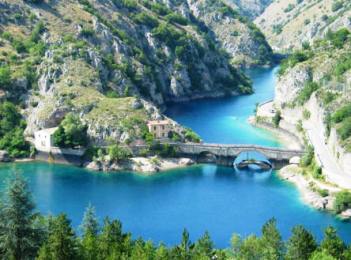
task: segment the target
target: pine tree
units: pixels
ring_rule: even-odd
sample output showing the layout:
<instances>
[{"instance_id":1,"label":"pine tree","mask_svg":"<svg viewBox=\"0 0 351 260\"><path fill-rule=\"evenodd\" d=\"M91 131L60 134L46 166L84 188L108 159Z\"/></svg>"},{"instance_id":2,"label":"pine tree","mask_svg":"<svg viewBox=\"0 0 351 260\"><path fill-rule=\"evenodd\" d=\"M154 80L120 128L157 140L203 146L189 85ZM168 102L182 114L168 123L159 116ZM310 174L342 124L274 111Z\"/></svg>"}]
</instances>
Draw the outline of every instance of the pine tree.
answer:
<instances>
[{"instance_id":1,"label":"pine tree","mask_svg":"<svg viewBox=\"0 0 351 260\"><path fill-rule=\"evenodd\" d=\"M173 253L175 258L184 260L189 259L190 259L191 255L191 250L193 247L193 246L189 238L189 234L187 230L185 229L184 228L182 235L182 239L180 244L174 248Z\"/></svg>"},{"instance_id":2,"label":"pine tree","mask_svg":"<svg viewBox=\"0 0 351 260\"><path fill-rule=\"evenodd\" d=\"M289 240L287 244L287 248L286 259L291 260L307 260L315 250L316 250L317 246L316 242L312 234L306 230L303 226L300 225L296 226L292 229L292 235Z\"/></svg>"},{"instance_id":3,"label":"pine tree","mask_svg":"<svg viewBox=\"0 0 351 260\"><path fill-rule=\"evenodd\" d=\"M195 243L194 250L194 254L199 258L210 258L213 256L214 252L214 246L213 242L210 237L209 233L206 231L204 235Z\"/></svg>"},{"instance_id":4,"label":"pine tree","mask_svg":"<svg viewBox=\"0 0 351 260\"><path fill-rule=\"evenodd\" d=\"M83 221L80 228L81 228L82 232L81 249L81 255L84 256L84 259L94 260L97 259L98 253L98 237L99 227L95 212L95 208L89 204L84 214Z\"/></svg>"},{"instance_id":5,"label":"pine tree","mask_svg":"<svg viewBox=\"0 0 351 260\"><path fill-rule=\"evenodd\" d=\"M98 245L99 255L99 259L110 259L121 258L122 255L126 256L130 255L131 251L131 243L130 234L124 234L122 231L122 225L120 221L116 220L111 221L109 218L105 218L103 227L102 232L99 237Z\"/></svg>"},{"instance_id":6,"label":"pine tree","mask_svg":"<svg viewBox=\"0 0 351 260\"><path fill-rule=\"evenodd\" d=\"M35 256L38 248L39 248L43 235L43 231L34 224L39 215L34 212L35 206L33 202L26 182L17 174L16 177L9 182L3 200L0 210L0 251L2 258L9 259L26 259Z\"/></svg>"},{"instance_id":7,"label":"pine tree","mask_svg":"<svg viewBox=\"0 0 351 260\"><path fill-rule=\"evenodd\" d=\"M47 240L41 248L39 252L38 260L66 260L68 259L73 260L78 258L78 251L76 237L74 232L70 224L70 222L67 218L65 214L61 214L51 219L49 225L49 235Z\"/></svg>"},{"instance_id":8,"label":"pine tree","mask_svg":"<svg viewBox=\"0 0 351 260\"><path fill-rule=\"evenodd\" d=\"M272 259L270 260L278 259L276 260L281 259L284 244L282 240L282 238L279 231L276 226L276 221L273 217L273 219L271 219L263 226L262 231L261 244L262 242L263 254L265 259Z\"/></svg>"},{"instance_id":9,"label":"pine tree","mask_svg":"<svg viewBox=\"0 0 351 260\"><path fill-rule=\"evenodd\" d=\"M340 259L343 253L346 248L346 246L344 243L337 234L337 233L336 229L330 226L325 229L324 234L324 238L322 242L321 243L320 248L326 252L330 255L338 259Z\"/></svg>"}]
</instances>

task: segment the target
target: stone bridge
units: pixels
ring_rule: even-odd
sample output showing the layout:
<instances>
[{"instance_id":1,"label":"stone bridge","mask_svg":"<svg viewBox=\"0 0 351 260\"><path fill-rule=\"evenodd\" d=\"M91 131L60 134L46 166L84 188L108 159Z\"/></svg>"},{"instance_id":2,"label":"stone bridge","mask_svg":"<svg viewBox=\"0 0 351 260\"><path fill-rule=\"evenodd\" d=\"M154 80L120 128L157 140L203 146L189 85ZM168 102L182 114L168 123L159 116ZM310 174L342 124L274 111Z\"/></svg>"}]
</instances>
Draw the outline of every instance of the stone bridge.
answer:
<instances>
[{"instance_id":1,"label":"stone bridge","mask_svg":"<svg viewBox=\"0 0 351 260\"><path fill-rule=\"evenodd\" d=\"M191 158L197 162L202 163L214 163L220 165L229 166L233 166L234 161L241 153L246 152L257 152L263 155L268 159L271 164L273 168L280 168L288 164L290 159L296 156L301 157L305 152L301 150L292 150L281 148L277 148L254 145L236 145L226 144L188 143L167 143L176 148L178 156L187 157Z\"/></svg>"}]
</instances>

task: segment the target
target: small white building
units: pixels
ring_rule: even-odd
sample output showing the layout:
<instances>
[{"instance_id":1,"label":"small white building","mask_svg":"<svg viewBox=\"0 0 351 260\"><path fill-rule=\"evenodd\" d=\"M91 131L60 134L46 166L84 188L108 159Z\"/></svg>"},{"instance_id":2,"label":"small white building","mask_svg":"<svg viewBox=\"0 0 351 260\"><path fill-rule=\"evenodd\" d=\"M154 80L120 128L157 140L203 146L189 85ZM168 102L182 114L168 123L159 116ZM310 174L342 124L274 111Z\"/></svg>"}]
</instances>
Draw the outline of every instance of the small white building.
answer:
<instances>
[{"instance_id":1,"label":"small white building","mask_svg":"<svg viewBox=\"0 0 351 260\"><path fill-rule=\"evenodd\" d=\"M157 120L153 121L149 121L147 125L148 125L148 128L149 132L153 134L155 138L160 139L168 138L170 132L173 128L173 124L168 120Z\"/></svg>"},{"instance_id":2,"label":"small white building","mask_svg":"<svg viewBox=\"0 0 351 260\"><path fill-rule=\"evenodd\" d=\"M36 150L46 152L50 152L52 147L54 147L53 135L58 128L56 127L52 128L50 128L37 131L34 134L34 143Z\"/></svg>"}]
</instances>

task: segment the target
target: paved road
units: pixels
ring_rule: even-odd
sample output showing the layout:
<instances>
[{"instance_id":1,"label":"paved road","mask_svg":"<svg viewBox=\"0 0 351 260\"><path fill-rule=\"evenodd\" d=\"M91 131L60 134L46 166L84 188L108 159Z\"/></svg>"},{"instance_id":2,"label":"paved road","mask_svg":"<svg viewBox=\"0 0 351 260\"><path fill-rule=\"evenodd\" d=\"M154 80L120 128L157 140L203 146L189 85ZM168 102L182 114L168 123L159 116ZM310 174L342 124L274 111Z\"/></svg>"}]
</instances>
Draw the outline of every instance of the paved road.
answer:
<instances>
[{"instance_id":1,"label":"paved road","mask_svg":"<svg viewBox=\"0 0 351 260\"><path fill-rule=\"evenodd\" d=\"M351 175L345 173L334 158L333 154L329 149L327 145L325 145L325 139L322 131L314 121L310 120L304 124L307 134L310 140L314 147L317 158L322 165L323 170L327 177L327 179L343 188L351 189Z\"/></svg>"}]
</instances>

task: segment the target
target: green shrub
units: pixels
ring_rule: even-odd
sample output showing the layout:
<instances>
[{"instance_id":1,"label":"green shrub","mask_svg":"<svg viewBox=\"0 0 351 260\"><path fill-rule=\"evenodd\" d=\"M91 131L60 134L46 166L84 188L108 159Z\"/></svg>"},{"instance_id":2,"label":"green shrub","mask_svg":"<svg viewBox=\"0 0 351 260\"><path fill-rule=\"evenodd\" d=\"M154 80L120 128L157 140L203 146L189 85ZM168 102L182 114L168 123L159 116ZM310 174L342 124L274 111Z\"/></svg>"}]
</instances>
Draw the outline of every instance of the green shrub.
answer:
<instances>
[{"instance_id":1,"label":"green shrub","mask_svg":"<svg viewBox=\"0 0 351 260\"><path fill-rule=\"evenodd\" d=\"M154 28L158 26L159 24L158 20L155 18L147 14L147 13L142 12L140 13L139 13L134 16L133 17L134 22L147 26L151 28Z\"/></svg>"},{"instance_id":2,"label":"green shrub","mask_svg":"<svg viewBox=\"0 0 351 260\"><path fill-rule=\"evenodd\" d=\"M282 119L281 115L281 111L279 110L277 111L276 112L273 118L272 117L272 122L275 127L278 128L281 120Z\"/></svg>"},{"instance_id":3,"label":"green shrub","mask_svg":"<svg viewBox=\"0 0 351 260\"><path fill-rule=\"evenodd\" d=\"M129 158L132 156L132 151L127 147L123 147L116 144L109 146L107 150L108 150L108 154L110 158L111 161L116 161L116 162L128 159Z\"/></svg>"},{"instance_id":4,"label":"green shrub","mask_svg":"<svg viewBox=\"0 0 351 260\"><path fill-rule=\"evenodd\" d=\"M349 117L351 117L351 103L349 103L336 111L332 116L332 121L335 123L339 123L343 121L345 119Z\"/></svg>"},{"instance_id":5,"label":"green shrub","mask_svg":"<svg viewBox=\"0 0 351 260\"><path fill-rule=\"evenodd\" d=\"M307 167L311 165L313 161L314 157L314 147L310 145L309 144L306 148L305 153L301 159L300 164L303 167Z\"/></svg>"},{"instance_id":6,"label":"green shrub","mask_svg":"<svg viewBox=\"0 0 351 260\"><path fill-rule=\"evenodd\" d=\"M78 116L70 113L65 116L65 118L60 124L53 136L53 141L56 146L63 148L74 148L80 146L85 146L88 144L87 127L83 125Z\"/></svg>"},{"instance_id":7,"label":"green shrub","mask_svg":"<svg viewBox=\"0 0 351 260\"><path fill-rule=\"evenodd\" d=\"M332 11L335 12L339 10L343 7L343 2L339 1L335 1L334 3L333 1L332 7Z\"/></svg>"},{"instance_id":8,"label":"green shrub","mask_svg":"<svg viewBox=\"0 0 351 260\"><path fill-rule=\"evenodd\" d=\"M181 25L185 25L184 26L188 24L188 23L187 19L182 16L182 15L175 13L171 13L167 15L165 16L167 17L165 17L168 22L172 23L176 23Z\"/></svg>"},{"instance_id":9,"label":"green shrub","mask_svg":"<svg viewBox=\"0 0 351 260\"><path fill-rule=\"evenodd\" d=\"M1 66L0 69L0 89L9 89L10 85L12 81L11 80L11 71L9 66Z\"/></svg>"},{"instance_id":10,"label":"green shrub","mask_svg":"<svg viewBox=\"0 0 351 260\"><path fill-rule=\"evenodd\" d=\"M26 126L26 124L18 110L14 104L9 102L3 102L0 106L0 149L8 151L9 155L12 157L24 157L29 155L29 144L25 140L23 132Z\"/></svg>"},{"instance_id":11,"label":"green shrub","mask_svg":"<svg viewBox=\"0 0 351 260\"><path fill-rule=\"evenodd\" d=\"M351 117L348 117L342 122L340 127L337 130L338 135L339 135L342 140L345 140L351 136Z\"/></svg>"},{"instance_id":12,"label":"green shrub","mask_svg":"<svg viewBox=\"0 0 351 260\"><path fill-rule=\"evenodd\" d=\"M344 28L341 29L335 32L333 32L330 30L329 29L326 35L326 39L330 41L334 46L338 48L342 48L347 40L350 34L350 32L348 29Z\"/></svg>"},{"instance_id":13,"label":"green shrub","mask_svg":"<svg viewBox=\"0 0 351 260\"><path fill-rule=\"evenodd\" d=\"M345 190L345 191L338 192L336 195L333 207L336 213L340 213L345 210L351 207L351 192Z\"/></svg>"},{"instance_id":14,"label":"green shrub","mask_svg":"<svg viewBox=\"0 0 351 260\"><path fill-rule=\"evenodd\" d=\"M300 91L297 97L296 96L296 100L299 105L303 105L305 102L309 100L311 96L315 91L319 89L319 85L315 82L311 81L308 81Z\"/></svg>"},{"instance_id":15,"label":"green shrub","mask_svg":"<svg viewBox=\"0 0 351 260\"><path fill-rule=\"evenodd\" d=\"M279 75L283 75L286 71L288 68L292 68L293 67L297 64L305 61L309 59L311 57L307 53L300 51L294 53L287 58L283 60L278 72Z\"/></svg>"},{"instance_id":16,"label":"green shrub","mask_svg":"<svg viewBox=\"0 0 351 260\"><path fill-rule=\"evenodd\" d=\"M187 141L196 143L200 143L201 139L200 138L194 131L190 129L186 129L186 131L184 135L184 136L186 140Z\"/></svg>"}]
</instances>

